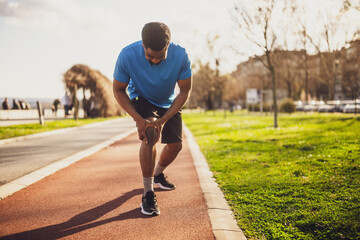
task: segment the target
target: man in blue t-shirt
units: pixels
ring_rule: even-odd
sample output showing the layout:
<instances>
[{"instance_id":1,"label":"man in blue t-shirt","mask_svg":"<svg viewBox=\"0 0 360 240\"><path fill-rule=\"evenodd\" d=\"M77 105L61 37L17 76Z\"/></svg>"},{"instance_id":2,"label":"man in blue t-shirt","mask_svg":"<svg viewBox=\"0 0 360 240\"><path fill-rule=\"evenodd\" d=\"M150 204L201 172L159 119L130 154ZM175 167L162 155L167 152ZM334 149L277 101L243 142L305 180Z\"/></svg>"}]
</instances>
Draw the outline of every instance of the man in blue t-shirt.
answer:
<instances>
[{"instance_id":1,"label":"man in blue t-shirt","mask_svg":"<svg viewBox=\"0 0 360 240\"><path fill-rule=\"evenodd\" d=\"M163 172L168 165L172 163L182 148L182 125L181 110L190 95L192 82L191 64L184 48L172 42L170 30L165 24L157 22L149 22L142 28L142 40L131 44L123 49L120 53L115 66L113 86L115 98L121 106L134 120L138 129L139 140L142 140L139 157L143 176L144 190L141 206L141 213L148 215L159 215L160 213L153 187L153 183L166 190L175 190L175 185L168 181ZM156 149L156 143L159 139L161 134L161 142L166 144L159 159L155 167ZM175 96L175 85L179 86L180 92Z\"/></svg>"}]
</instances>

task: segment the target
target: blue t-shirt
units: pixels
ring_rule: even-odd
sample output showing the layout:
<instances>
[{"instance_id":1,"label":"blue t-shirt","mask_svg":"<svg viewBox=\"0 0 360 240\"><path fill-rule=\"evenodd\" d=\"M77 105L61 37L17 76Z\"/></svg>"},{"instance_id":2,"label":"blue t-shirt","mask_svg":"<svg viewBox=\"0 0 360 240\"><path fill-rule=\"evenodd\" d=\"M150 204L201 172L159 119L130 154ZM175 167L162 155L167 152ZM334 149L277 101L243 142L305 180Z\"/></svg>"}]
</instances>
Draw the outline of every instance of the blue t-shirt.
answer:
<instances>
[{"instance_id":1,"label":"blue t-shirt","mask_svg":"<svg viewBox=\"0 0 360 240\"><path fill-rule=\"evenodd\" d=\"M174 43L170 43L167 54L167 57L157 65L151 65L145 57L144 49L142 45L142 41L138 41L126 47L121 51L117 60L113 76L115 80L129 84L128 89L130 99L133 99L137 97L143 97L153 104L163 108L169 108L176 96L174 92L177 81L186 79L191 77L192 74L190 61L184 48Z\"/></svg>"}]
</instances>

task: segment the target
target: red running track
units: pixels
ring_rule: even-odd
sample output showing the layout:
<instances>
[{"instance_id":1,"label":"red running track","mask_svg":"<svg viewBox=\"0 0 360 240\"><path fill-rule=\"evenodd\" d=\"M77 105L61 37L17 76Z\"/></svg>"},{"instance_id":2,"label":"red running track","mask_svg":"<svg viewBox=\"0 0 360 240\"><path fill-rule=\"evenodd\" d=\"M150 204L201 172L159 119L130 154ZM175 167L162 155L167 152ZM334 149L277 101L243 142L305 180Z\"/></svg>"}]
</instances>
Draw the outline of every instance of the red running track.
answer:
<instances>
[{"instance_id":1,"label":"red running track","mask_svg":"<svg viewBox=\"0 0 360 240\"><path fill-rule=\"evenodd\" d=\"M151 217L141 214L140 210L141 196L143 192L141 171L138 159L138 150L141 142L137 139L137 134L134 134L54 174L49 176L30 186L0 201L0 239L45 239L49 240L56 239L179 239L214 239L206 206L192 158L186 141L183 142L183 149L176 160L164 171L171 181L178 185L175 191L164 191L159 188L154 187L161 213L160 216ZM158 144L158 156L163 145Z\"/></svg>"}]
</instances>

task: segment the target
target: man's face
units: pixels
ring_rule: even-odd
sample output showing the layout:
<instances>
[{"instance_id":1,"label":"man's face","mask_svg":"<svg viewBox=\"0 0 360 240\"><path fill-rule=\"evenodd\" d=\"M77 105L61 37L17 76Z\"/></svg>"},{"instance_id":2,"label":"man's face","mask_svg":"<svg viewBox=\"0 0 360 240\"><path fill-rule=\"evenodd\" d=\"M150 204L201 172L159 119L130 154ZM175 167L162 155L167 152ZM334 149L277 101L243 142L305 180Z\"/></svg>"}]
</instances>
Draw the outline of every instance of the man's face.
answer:
<instances>
[{"instance_id":1,"label":"man's face","mask_svg":"<svg viewBox=\"0 0 360 240\"><path fill-rule=\"evenodd\" d=\"M157 65L162 61L166 59L167 55L168 46L167 48L166 46L163 50L157 51L153 51L153 50L149 48L145 48L143 45L145 53L145 57L149 62L152 65Z\"/></svg>"}]
</instances>

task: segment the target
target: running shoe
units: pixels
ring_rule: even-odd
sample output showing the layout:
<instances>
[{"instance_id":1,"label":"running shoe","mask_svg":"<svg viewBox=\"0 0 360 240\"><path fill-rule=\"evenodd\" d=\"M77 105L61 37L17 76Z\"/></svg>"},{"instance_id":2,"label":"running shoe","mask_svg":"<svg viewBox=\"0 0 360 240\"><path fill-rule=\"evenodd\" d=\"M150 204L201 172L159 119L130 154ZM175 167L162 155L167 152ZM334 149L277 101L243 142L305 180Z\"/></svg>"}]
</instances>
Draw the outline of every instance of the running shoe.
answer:
<instances>
[{"instance_id":1,"label":"running shoe","mask_svg":"<svg viewBox=\"0 0 360 240\"><path fill-rule=\"evenodd\" d=\"M175 189L176 186L168 181L166 176L162 173L158 174L160 175L154 176L154 185L158 186L162 189L167 190L171 190Z\"/></svg>"},{"instance_id":2,"label":"running shoe","mask_svg":"<svg viewBox=\"0 0 360 240\"><path fill-rule=\"evenodd\" d=\"M153 191L148 191L145 196L142 197L142 202L140 206L141 208L141 213L145 214L146 215L150 215L155 216L160 214L160 211L157 203L156 196Z\"/></svg>"}]
</instances>

